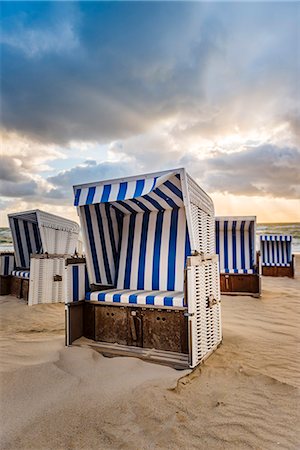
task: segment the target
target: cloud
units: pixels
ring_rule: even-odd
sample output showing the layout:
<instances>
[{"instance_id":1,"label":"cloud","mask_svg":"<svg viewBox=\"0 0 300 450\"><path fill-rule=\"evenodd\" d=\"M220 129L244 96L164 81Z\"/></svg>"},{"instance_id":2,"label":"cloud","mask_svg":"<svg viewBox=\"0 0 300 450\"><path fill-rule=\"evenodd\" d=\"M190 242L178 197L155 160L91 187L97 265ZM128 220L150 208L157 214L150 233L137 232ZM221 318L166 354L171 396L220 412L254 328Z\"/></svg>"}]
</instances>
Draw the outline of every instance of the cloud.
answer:
<instances>
[{"instance_id":1,"label":"cloud","mask_svg":"<svg viewBox=\"0 0 300 450\"><path fill-rule=\"evenodd\" d=\"M194 176L199 180L209 192L228 193L238 195L255 196L281 198L299 199L300 195L300 173L298 169L300 165L300 151L296 148L281 148L266 144L258 147L250 147L230 154L218 151L212 156L205 159L200 159L192 155L182 158L181 162L189 167Z\"/></svg>"},{"instance_id":2,"label":"cloud","mask_svg":"<svg viewBox=\"0 0 300 450\"><path fill-rule=\"evenodd\" d=\"M3 47L3 124L8 129L16 129L45 142L65 144L71 140L94 140L104 143L146 133L169 122L173 122L174 132L184 131L186 136L213 138L238 128L243 131L265 127L267 122L269 129L285 121L291 121L291 134L295 116L297 85L297 21L295 11L296 4L253 5L249 4L229 5L197 3L106 4L93 2L73 5L70 13L64 14L63 6L53 5L50 24L45 27L45 16L51 6L39 6L38 20L33 24L25 18L34 14L34 7L24 15L20 6L17 32L11 26L4 29L5 41ZM31 52L18 51L15 41ZM69 33L76 48L64 36ZM46 35L39 39L40 31ZM25 39L19 39L20 33Z\"/></svg>"}]
</instances>

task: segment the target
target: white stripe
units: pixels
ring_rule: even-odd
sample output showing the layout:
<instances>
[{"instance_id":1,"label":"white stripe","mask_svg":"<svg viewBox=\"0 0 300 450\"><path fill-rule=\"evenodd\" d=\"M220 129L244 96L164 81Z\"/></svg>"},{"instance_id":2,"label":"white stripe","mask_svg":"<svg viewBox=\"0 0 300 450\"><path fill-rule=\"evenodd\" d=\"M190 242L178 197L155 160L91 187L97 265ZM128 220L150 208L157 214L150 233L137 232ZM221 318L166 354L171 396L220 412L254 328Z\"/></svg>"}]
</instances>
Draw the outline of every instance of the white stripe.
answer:
<instances>
[{"instance_id":1,"label":"white stripe","mask_svg":"<svg viewBox=\"0 0 300 450\"><path fill-rule=\"evenodd\" d=\"M141 213L136 215L134 234L133 244L132 259L131 264L130 287L132 289L137 289L138 271L139 263L139 259L141 240L142 222L143 218L143 214Z\"/></svg>"},{"instance_id":2,"label":"white stripe","mask_svg":"<svg viewBox=\"0 0 300 450\"><path fill-rule=\"evenodd\" d=\"M118 289L122 289L124 286L125 269L126 263L127 250L128 244L128 239L129 227L130 215L125 215L123 221L122 242L121 247L120 258L118 275L117 286Z\"/></svg>"},{"instance_id":3,"label":"white stripe","mask_svg":"<svg viewBox=\"0 0 300 450\"><path fill-rule=\"evenodd\" d=\"M178 225L177 230L176 253L175 277L175 290L183 290L184 282L184 266L185 248L186 226L186 220L185 211L183 207L178 210Z\"/></svg>"},{"instance_id":4,"label":"white stripe","mask_svg":"<svg viewBox=\"0 0 300 450\"><path fill-rule=\"evenodd\" d=\"M101 283L105 284L109 284L106 276L104 261L102 248L99 229L97 219L95 207L95 205L91 205L89 206L90 212L92 225L95 245L97 257Z\"/></svg>"},{"instance_id":5,"label":"white stripe","mask_svg":"<svg viewBox=\"0 0 300 450\"><path fill-rule=\"evenodd\" d=\"M97 186L95 191L94 200L93 198L93 203L100 203L102 196L104 188L104 187L102 184L101 186Z\"/></svg>"},{"instance_id":6,"label":"white stripe","mask_svg":"<svg viewBox=\"0 0 300 450\"><path fill-rule=\"evenodd\" d=\"M170 235L171 216L172 210L168 210L164 211L163 220L162 233L161 240L160 257L159 280L159 287L163 290L167 290L168 268L169 239Z\"/></svg>"},{"instance_id":7,"label":"white stripe","mask_svg":"<svg viewBox=\"0 0 300 450\"><path fill-rule=\"evenodd\" d=\"M147 239L146 250L145 266L145 270L144 287L146 291L152 289L152 283L153 265L154 243L155 232L156 226L157 216L158 212L153 211L153 212L149 214L149 219Z\"/></svg>"},{"instance_id":8,"label":"white stripe","mask_svg":"<svg viewBox=\"0 0 300 450\"><path fill-rule=\"evenodd\" d=\"M111 185L111 189L109 197L109 202L112 202L117 200L118 193L119 191L120 185L118 182L117 184L113 184Z\"/></svg>"}]
</instances>

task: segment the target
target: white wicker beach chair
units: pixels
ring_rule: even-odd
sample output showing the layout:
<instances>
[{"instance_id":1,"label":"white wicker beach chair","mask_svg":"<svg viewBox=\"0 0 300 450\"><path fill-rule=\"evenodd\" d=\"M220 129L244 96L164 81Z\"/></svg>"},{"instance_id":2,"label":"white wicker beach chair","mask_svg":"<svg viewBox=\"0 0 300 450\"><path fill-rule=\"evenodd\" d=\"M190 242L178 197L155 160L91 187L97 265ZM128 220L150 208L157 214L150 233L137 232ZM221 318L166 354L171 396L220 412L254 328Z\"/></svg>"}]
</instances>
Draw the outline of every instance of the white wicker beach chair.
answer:
<instances>
[{"instance_id":1,"label":"white wicker beach chair","mask_svg":"<svg viewBox=\"0 0 300 450\"><path fill-rule=\"evenodd\" d=\"M226 217L216 217L216 252L219 256L221 287L221 292L231 294L250 294L256 297L260 295L259 255L256 254L256 217L252 216L230 216Z\"/></svg>"},{"instance_id":2,"label":"white wicker beach chair","mask_svg":"<svg viewBox=\"0 0 300 450\"><path fill-rule=\"evenodd\" d=\"M51 302L64 301L65 293L65 288L62 283L65 267L65 262L66 258L74 254L77 244L79 232L79 226L77 223L59 216L38 210L33 210L8 215L15 253L16 269L12 271L11 288L12 294L27 300L29 305L40 303L47 303Z\"/></svg>"},{"instance_id":3,"label":"white wicker beach chair","mask_svg":"<svg viewBox=\"0 0 300 450\"><path fill-rule=\"evenodd\" d=\"M218 262L214 249L214 210L212 201L207 195L186 173L183 168L169 171L75 186L75 205L78 209L86 252L87 268L91 290L83 295L86 277L82 268L81 276L75 271L76 280L71 281L67 299L67 316L66 337L68 346L82 336L91 339L89 343L105 353L133 355L183 367L194 367L216 348L221 341L220 300ZM74 286L78 301L73 301Z\"/></svg>"},{"instance_id":4,"label":"white wicker beach chair","mask_svg":"<svg viewBox=\"0 0 300 450\"><path fill-rule=\"evenodd\" d=\"M260 244L262 260L262 274L265 276L281 276L294 277L294 255L292 255L292 236L288 235L261 235L260 238Z\"/></svg>"}]
</instances>

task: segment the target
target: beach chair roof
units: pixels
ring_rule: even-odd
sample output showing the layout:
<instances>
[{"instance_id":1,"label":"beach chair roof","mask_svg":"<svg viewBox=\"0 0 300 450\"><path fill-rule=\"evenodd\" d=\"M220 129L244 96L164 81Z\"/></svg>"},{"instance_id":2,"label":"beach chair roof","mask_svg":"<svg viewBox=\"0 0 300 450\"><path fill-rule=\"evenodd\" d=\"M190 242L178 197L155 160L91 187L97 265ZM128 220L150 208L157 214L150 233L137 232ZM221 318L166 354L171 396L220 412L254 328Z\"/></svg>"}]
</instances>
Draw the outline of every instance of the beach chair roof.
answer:
<instances>
[{"instance_id":1,"label":"beach chair roof","mask_svg":"<svg viewBox=\"0 0 300 450\"><path fill-rule=\"evenodd\" d=\"M162 212L166 218L162 232L162 240L160 244L161 253L164 259L166 254L177 258L171 263L166 265L166 270L173 264L177 265L180 250L184 254L184 239L186 239L186 247L190 253L195 251L210 254L214 254L214 207L211 199L186 172L183 168L111 180L107 180L74 186L74 205L78 207L83 233L87 257L87 264L91 283L101 283L114 284L115 276L127 269L127 263L129 259L134 261L136 256L147 259L144 244L154 238L156 215ZM136 233L136 229L130 225L128 217L139 214L152 214L153 223L145 225L145 233L141 232ZM134 231L134 241L126 242L126 246L133 248L133 254L137 248L139 253L123 257L123 249L122 244ZM152 248L153 258L150 270L155 266L155 249ZM118 224L121 215L124 219L122 225ZM175 210L179 210L178 216L170 213ZM129 228L125 230L124 225L128 222ZM163 270L159 273L159 278L163 277ZM142 244L138 244L135 239L139 239ZM170 232L176 228L175 233ZM146 271L148 266L145 261ZM134 288L131 282L130 287ZM151 277L150 272L147 277Z\"/></svg>"},{"instance_id":2,"label":"beach chair roof","mask_svg":"<svg viewBox=\"0 0 300 450\"><path fill-rule=\"evenodd\" d=\"M290 235L261 235L260 238L261 241L278 241L282 242L283 241L287 242L292 241L292 236Z\"/></svg>"},{"instance_id":3,"label":"beach chair roof","mask_svg":"<svg viewBox=\"0 0 300 450\"><path fill-rule=\"evenodd\" d=\"M218 216L215 218L216 222L216 252L219 256L220 270L221 273L231 273L250 274L254 273L255 258L256 252L256 216Z\"/></svg>"},{"instance_id":4,"label":"beach chair roof","mask_svg":"<svg viewBox=\"0 0 300 450\"><path fill-rule=\"evenodd\" d=\"M292 259L292 235L260 235L260 245L262 261L262 265L266 266L289 267L291 263Z\"/></svg>"},{"instance_id":5,"label":"beach chair roof","mask_svg":"<svg viewBox=\"0 0 300 450\"><path fill-rule=\"evenodd\" d=\"M38 209L28 211L13 213L9 214L8 216L15 252L16 262L16 266L20 268L30 268L30 254L43 253L73 254L75 250L79 232L79 225L73 221Z\"/></svg>"}]
</instances>

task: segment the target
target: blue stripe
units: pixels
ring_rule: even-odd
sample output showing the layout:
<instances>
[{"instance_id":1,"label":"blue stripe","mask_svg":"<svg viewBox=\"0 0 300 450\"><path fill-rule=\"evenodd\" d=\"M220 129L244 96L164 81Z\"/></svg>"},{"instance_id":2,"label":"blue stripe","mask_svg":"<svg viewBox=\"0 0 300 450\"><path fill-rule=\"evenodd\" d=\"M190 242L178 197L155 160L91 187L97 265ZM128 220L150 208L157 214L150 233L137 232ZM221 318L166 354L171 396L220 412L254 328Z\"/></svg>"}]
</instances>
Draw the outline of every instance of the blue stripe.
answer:
<instances>
[{"instance_id":1,"label":"blue stripe","mask_svg":"<svg viewBox=\"0 0 300 450\"><path fill-rule=\"evenodd\" d=\"M266 262L265 247L264 241L262 244L262 258L263 262Z\"/></svg>"},{"instance_id":2,"label":"blue stripe","mask_svg":"<svg viewBox=\"0 0 300 450\"><path fill-rule=\"evenodd\" d=\"M154 302L155 296L151 295L147 296L146 297L146 304L149 305L154 305Z\"/></svg>"},{"instance_id":3,"label":"blue stripe","mask_svg":"<svg viewBox=\"0 0 300 450\"><path fill-rule=\"evenodd\" d=\"M164 297L164 306L173 306L173 297Z\"/></svg>"},{"instance_id":4,"label":"blue stripe","mask_svg":"<svg viewBox=\"0 0 300 450\"><path fill-rule=\"evenodd\" d=\"M227 268L228 268L228 221L224 221L224 267Z\"/></svg>"},{"instance_id":5,"label":"blue stripe","mask_svg":"<svg viewBox=\"0 0 300 450\"><path fill-rule=\"evenodd\" d=\"M252 234L254 238L254 232L252 232L253 228L253 224L254 223L250 222L249 227L249 234L248 238L249 242L250 262L250 268L253 268L254 264L254 256L255 258L254 251L254 243L252 238Z\"/></svg>"},{"instance_id":6,"label":"blue stripe","mask_svg":"<svg viewBox=\"0 0 300 450\"><path fill-rule=\"evenodd\" d=\"M278 241L277 240L276 245L276 249L277 261L279 264L280 260L279 245Z\"/></svg>"},{"instance_id":7,"label":"blue stripe","mask_svg":"<svg viewBox=\"0 0 300 450\"><path fill-rule=\"evenodd\" d=\"M132 259L133 245L135 226L136 215L131 215L130 218L128 236L128 243L126 261L125 273L124 284L124 289L130 289L130 281L131 269Z\"/></svg>"},{"instance_id":8,"label":"blue stripe","mask_svg":"<svg viewBox=\"0 0 300 450\"><path fill-rule=\"evenodd\" d=\"M107 282L107 284L112 284L112 280L110 270L108 258L104 232L102 219L99 204L96 204L95 207L96 214L99 232L101 244L103 260L104 264Z\"/></svg>"},{"instance_id":9,"label":"blue stripe","mask_svg":"<svg viewBox=\"0 0 300 450\"><path fill-rule=\"evenodd\" d=\"M86 203L84 204L88 205L93 203L94 195L95 195L96 187L90 187L88 191L88 193L86 201Z\"/></svg>"},{"instance_id":10,"label":"blue stripe","mask_svg":"<svg viewBox=\"0 0 300 450\"><path fill-rule=\"evenodd\" d=\"M153 192L156 194L161 198L167 202L171 208L178 208L178 205L170 198L165 194L158 188Z\"/></svg>"},{"instance_id":11,"label":"blue stripe","mask_svg":"<svg viewBox=\"0 0 300 450\"><path fill-rule=\"evenodd\" d=\"M15 218L13 219L16 233L17 241L18 248L21 262L21 266L25 268L26 266L25 260L22 243L21 239L19 226L18 219Z\"/></svg>"},{"instance_id":12,"label":"blue stripe","mask_svg":"<svg viewBox=\"0 0 300 450\"><path fill-rule=\"evenodd\" d=\"M40 233L39 229L36 223L32 223L33 227L35 241L36 249L37 249L37 253L43 253L42 244L41 240Z\"/></svg>"},{"instance_id":13,"label":"blue stripe","mask_svg":"<svg viewBox=\"0 0 300 450\"><path fill-rule=\"evenodd\" d=\"M86 300L90 300L91 294L91 292L86 292L85 298Z\"/></svg>"},{"instance_id":14,"label":"blue stripe","mask_svg":"<svg viewBox=\"0 0 300 450\"><path fill-rule=\"evenodd\" d=\"M32 253L33 253L31 243L29 231L28 227L28 223L27 221L23 221L25 234L26 241L29 255L29 258Z\"/></svg>"},{"instance_id":15,"label":"blue stripe","mask_svg":"<svg viewBox=\"0 0 300 450\"><path fill-rule=\"evenodd\" d=\"M135 191L133 196L134 198L137 197L141 196L144 188L145 182L145 180L143 179L141 180L137 180L136 185Z\"/></svg>"},{"instance_id":16,"label":"blue stripe","mask_svg":"<svg viewBox=\"0 0 300 450\"><path fill-rule=\"evenodd\" d=\"M86 265L85 268L85 292L88 292L90 289L89 279Z\"/></svg>"},{"instance_id":17,"label":"blue stripe","mask_svg":"<svg viewBox=\"0 0 300 450\"><path fill-rule=\"evenodd\" d=\"M189 236L187 224L186 222L186 227L185 244L185 266L186 268L187 257L190 256L191 256L191 249Z\"/></svg>"},{"instance_id":18,"label":"blue stripe","mask_svg":"<svg viewBox=\"0 0 300 450\"><path fill-rule=\"evenodd\" d=\"M151 198L149 195L146 195L142 197L147 200L149 202L159 211L163 211L164 209L156 200Z\"/></svg>"},{"instance_id":19,"label":"blue stripe","mask_svg":"<svg viewBox=\"0 0 300 450\"><path fill-rule=\"evenodd\" d=\"M174 185L171 181L167 180L164 184L166 186L176 195L182 200L183 200L183 196L181 190L177 188L178 187Z\"/></svg>"},{"instance_id":20,"label":"blue stripe","mask_svg":"<svg viewBox=\"0 0 300 450\"><path fill-rule=\"evenodd\" d=\"M162 231L163 217L163 213L164 212L160 211L157 213L156 224L155 234L154 241L153 264L152 277L152 290L158 290L159 288L159 273L160 259L161 239Z\"/></svg>"},{"instance_id":21,"label":"blue stripe","mask_svg":"<svg viewBox=\"0 0 300 450\"><path fill-rule=\"evenodd\" d=\"M141 237L140 250L139 260L138 273L138 278L137 289L144 289L145 264L146 254L146 250L148 231L149 220L149 216L148 212L143 214L142 227Z\"/></svg>"},{"instance_id":22,"label":"blue stripe","mask_svg":"<svg viewBox=\"0 0 300 450\"><path fill-rule=\"evenodd\" d=\"M129 200L131 201L129 202L132 202L137 205L140 209L146 212L150 212L151 211L147 206L143 204L141 200L137 200L134 198Z\"/></svg>"},{"instance_id":23,"label":"blue stripe","mask_svg":"<svg viewBox=\"0 0 300 450\"><path fill-rule=\"evenodd\" d=\"M178 215L178 209L173 209L171 215L171 225L169 241L169 245L168 266L168 271L167 290L172 291L175 289L175 280L176 258L176 245L177 237Z\"/></svg>"},{"instance_id":24,"label":"blue stripe","mask_svg":"<svg viewBox=\"0 0 300 450\"><path fill-rule=\"evenodd\" d=\"M127 210L132 214L137 214L137 211L136 211L126 203L122 201L118 201L119 202L117 204L121 205L123 207Z\"/></svg>"},{"instance_id":25,"label":"blue stripe","mask_svg":"<svg viewBox=\"0 0 300 450\"><path fill-rule=\"evenodd\" d=\"M8 275L9 273L9 256L6 255L4 258L4 275Z\"/></svg>"},{"instance_id":26,"label":"blue stripe","mask_svg":"<svg viewBox=\"0 0 300 450\"><path fill-rule=\"evenodd\" d=\"M124 182L120 183L118 195L117 194L117 198L118 202L120 200L124 200L126 195L127 187L128 183L127 182Z\"/></svg>"},{"instance_id":27,"label":"blue stripe","mask_svg":"<svg viewBox=\"0 0 300 450\"><path fill-rule=\"evenodd\" d=\"M244 235L245 221L242 221L241 224L240 232L241 238L241 263L242 269L245 269L245 244Z\"/></svg>"},{"instance_id":28,"label":"blue stripe","mask_svg":"<svg viewBox=\"0 0 300 450\"><path fill-rule=\"evenodd\" d=\"M236 247L236 228L237 222L235 221L233 221L232 226L232 249L233 267L234 269L237 268Z\"/></svg>"},{"instance_id":29,"label":"blue stripe","mask_svg":"<svg viewBox=\"0 0 300 450\"><path fill-rule=\"evenodd\" d=\"M73 293L73 301L75 302L79 300L79 283L78 270L78 266L74 265L72 267L72 275Z\"/></svg>"},{"instance_id":30,"label":"blue stripe","mask_svg":"<svg viewBox=\"0 0 300 450\"><path fill-rule=\"evenodd\" d=\"M112 248L113 257L115 266L116 266L117 260L117 251L115 238L114 233L112 220L111 215L111 210L110 205L106 203L105 206L106 217L108 225L110 240Z\"/></svg>"},{"instance_id":31,"label":"blue stripe","mask_svg":"<svg viewBox=\"0 0 300 450\"><path fill-rule=\"evenodd\" d=\"M97 297L97 300L100 301L105 301L106 293L104 292L100 292Z\"/></svg>"},{"instance_id":32,"label":"blue stripe","mask_svg":"<svg viewBox=\"0 0 300 450\"><path fill-rule=\"evenodd\" d=\"M218 254L219 256L220 250L220 241L219 226L219 222L217 221L215 221L216 240L216 254Z\"/></svg>"},{"instance_id":33,"label":"blue stripe","mask_svg":"<svg viewBox=\"0 0 300 450\"><path fill-rule=\"evenodd\" d=\"M101 198L100 203L104 203L109 201L109 198L111 190L111 185L104 185L104 186Z\"/></svg>"},{"instance_id":34,"label":"blue stripe","mask_svg":"<svg viewBox=\"0 0 300 450\"><path fill-rule=\"evenodd\" d=\"M120 293L116 293L118 294L114 294L113 297L113 302L115 302L119 303L121 300L121 296L122 294Z\"/></svg>"},{"instance_id":35,"label":"blue stripe","mask_svg":"<svg viewBox=\"0 0 300 450\"><path fill-rule=\"evenodd\" d=\"M137 304L137 294L131 294L129 297L129 303L133 304Z\"/></svg>"},{"instance_id":36,"label":"blue stripe","mask_svg":"<svg viewBox=\"0 0 300 450\"><path fill-rule=\"evenodd\" d=\"M81 188L77 188L79 189L76 189L74 201L74 206L78 206L79 205L81 190Z\"/></svg>"},{"instance_id":37,"label":"blue stripe","mask_svg":"<svg viewBox=\"0 0 300 450\"><path fill-rule=\"evenodd\" d=\"M95 273L95 277L96 283L101 283L101 280L99 268L95 243L90 212L90 207L93 207L91 206L85 205L84 208L86 220L90 247L92 255L93 264Z\"/></svg>"}]
</instances>

